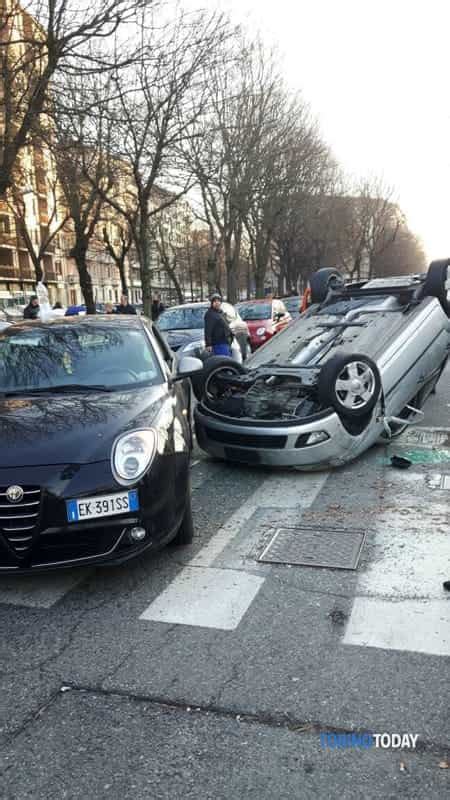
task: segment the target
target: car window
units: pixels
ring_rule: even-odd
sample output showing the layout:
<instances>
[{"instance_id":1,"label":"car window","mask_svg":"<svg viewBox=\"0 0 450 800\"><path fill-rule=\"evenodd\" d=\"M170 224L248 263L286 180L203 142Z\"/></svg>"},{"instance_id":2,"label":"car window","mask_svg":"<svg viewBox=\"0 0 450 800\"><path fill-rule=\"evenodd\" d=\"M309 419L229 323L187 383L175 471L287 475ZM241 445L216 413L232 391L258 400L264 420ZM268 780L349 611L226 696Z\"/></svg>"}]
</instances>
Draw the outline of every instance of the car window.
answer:
<instances>
[{"instance_id":1,"label":"car window","mask_svg":"<svg viewBox=\"0 0 450 800\"><path fill-rule=\"evenodd\" d=\"M204 324L204 318L207 308L206 306L191 307L187 306L185 307L174 307L163 312L158 319L157 324L160 330L165 331L172 330L195 329L203 328Z\"/></svg>"},{"instance_id":2,"label":"car window","mask_svg":"<svg viewBox=\"0 0 450 800\"><path fill-rule=\"evenodd\" d=\"M271 319L272 313L272 304L268 303L249 303L247 304L239 304L237 308L242 319L246 321Z\"/></svg>"},{"instance_id":3,"label":"car window","mask_svg":"<svg viewBox=\"0 0 450 800\"><path fill-rule=\"evenodd\" d=\"M112 389L119 389L159 384L164 380L158 361L150 343L142 330L125 326L115 326L108 321L103 325L86 324L41 326L18 330L12 327L0 333L0 392L41 390L73 384L89 387L100 384Z\"/></svg>"}]
</instances>

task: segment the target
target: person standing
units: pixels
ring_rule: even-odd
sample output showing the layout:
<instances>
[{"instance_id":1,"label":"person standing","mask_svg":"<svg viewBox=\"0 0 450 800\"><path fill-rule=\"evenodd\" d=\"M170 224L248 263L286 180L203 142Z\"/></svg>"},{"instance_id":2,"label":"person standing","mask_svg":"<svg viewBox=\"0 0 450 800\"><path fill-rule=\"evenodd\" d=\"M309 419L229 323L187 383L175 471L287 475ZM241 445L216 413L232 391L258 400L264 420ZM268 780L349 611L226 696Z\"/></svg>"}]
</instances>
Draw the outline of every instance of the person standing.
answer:
<instances>
[{"instance_id":1,"label":"person standing","mask_svg":"<svg viewBox=\"0 0 450 800\"><path fill-rule=\"evenodd\" d=\"M36 295L33 295L30 299L28 305L24 309L23 315L24 319L33 320L37 319L39 317L40 307L38 299Z\"/></svg>"},{"instance_id":2,"label":"person standing","mask_svg":"<svg viewBox=\"0 0 450 800\"><path fill-rule=\"evenodd\" d=\"M119 314L136 315L136 310L133 305L129 303L128 295L122 294L119 306L118 305L115 312Z\"/></svg>"},{"instance_id":3,"label":"person standing","mask_svg":"<svg viewBox=\"0 0 450 800\"><path fill-rule=\"evenodd\" d=\"M151 317L153 322L156 322L159 317L164 311L165 307L161 301L160 295L158 294L154 296L151 307Z\"/></svg>"},{"instance_id":4,"label":"person standing","mask_svg":"<svg viewBox=\"0 0 450 800\"><path fill-rule=\"evenodd\" d=\"M231 356L231 344L233 337L231 330L225 317L221 310L222 298L218 293L212 295L210 302L210 306L205 315L204 322L205 344L207 351L212 352L216 355Z\"/></svg>"}]
</instances>

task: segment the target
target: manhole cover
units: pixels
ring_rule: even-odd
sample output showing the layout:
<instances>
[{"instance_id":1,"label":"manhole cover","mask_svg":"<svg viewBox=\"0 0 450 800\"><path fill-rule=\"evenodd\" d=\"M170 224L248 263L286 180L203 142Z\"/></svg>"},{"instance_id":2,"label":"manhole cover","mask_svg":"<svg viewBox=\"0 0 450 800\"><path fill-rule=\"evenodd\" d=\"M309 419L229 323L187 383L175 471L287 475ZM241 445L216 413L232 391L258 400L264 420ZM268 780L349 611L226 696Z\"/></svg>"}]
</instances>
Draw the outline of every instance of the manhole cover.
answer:
<instances>
[{"instance_id":1,"label":"manhole cover","mask_svg":"<svg viewBox=\"0 0 450 800\"><path fill-rule=\"evenodd\" d=\"M365 532L360 530L353 530L335 528L299 526L294 528L278 528L271 540L258 559L259 562L285 564L315 567L323 567L356 570L365 538Z\"/></svg>"},{"instance_id":2,"label":"manhole cover","mask_svg":"<svg viewBox=\"0 0 450 800\"><path fill-rule=\"evenodd\" d=\"M446 445L450 437L450 432L442 430L421 429L417 428L407 430L398 441L398 443L409 445L414 444L418 444L432 447Z\"/></svg>"}]
</instances>

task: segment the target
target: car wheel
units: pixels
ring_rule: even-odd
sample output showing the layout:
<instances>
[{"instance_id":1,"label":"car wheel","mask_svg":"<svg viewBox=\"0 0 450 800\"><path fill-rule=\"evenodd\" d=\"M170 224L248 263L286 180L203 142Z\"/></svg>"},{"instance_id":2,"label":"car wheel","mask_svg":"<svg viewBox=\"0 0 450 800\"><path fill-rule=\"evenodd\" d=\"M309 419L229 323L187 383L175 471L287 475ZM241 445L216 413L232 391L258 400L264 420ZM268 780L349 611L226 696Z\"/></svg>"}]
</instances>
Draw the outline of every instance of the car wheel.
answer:
<instances>
[{"instance_id":1,"label":"car wheel","mask_svg":"<svg viewBox=\"0 0 450 800\"><path fill-rule=\"evenodd\" d=\"M311 293L311 303L316 304L324 302L328 294L330 288L341 286L344 286L344 279L341 273L335 268L322 268L317 271L310 277L309 281Z\"/></svg>"},{"instance_id":2,"label":"car wheel","mask_svg":"<svg viewBox=\"0 0 450 800\"><path fill-rule=\"evenodd\" d=\"M183 546L192 543L194 536L194 527L192 515L190 485L188 485L188 491L184 514L181 524L176 535L172 541L172 544L176 546Z\"/></svg>"},{"instance_id":3,"label":"car wheel","mask_svg":"<svg viewBox=\"0 0 450 800\"><path fill-rule=\"evenodd\" d=\"M427 296L436 297L440 302L445 312L450 316L450 287L448 290L446 284L450 276L450 259L444 259L431 262L423 288L423 296Z\"/></svg>"},{"instance_id":4,"label":"car wheel","mask_svg":"<svg viewBox=\"0 0 450 800\"><path fill-rule=\"evenodd\" d=\"M201 373L195 376L195 383L193 383L193 389L196 397L199 401L206 395L210 399L214 399L216 395L214 388L214 382L216 377L221 373L225 373L229 375L242 375L246 373L246 369L243 365L236 362L231 357L221 356L211 356L206 362Z\"/></svg>"},{"instance_id":5,"label":"car wheel","mask_svg":"<svg viewBox=\"0 0 450 800\"><path fill-rule=\"evenodd\" d=\"M361 417L370 413L376 405L381 389L381 381L378 369L375 363L365 355L353 354L351 355L337 355L329 359L323 366L319 375L318 392L320 402L326 406L332 405L339 414L348 417Z\"/></svg>"}]
</instances>

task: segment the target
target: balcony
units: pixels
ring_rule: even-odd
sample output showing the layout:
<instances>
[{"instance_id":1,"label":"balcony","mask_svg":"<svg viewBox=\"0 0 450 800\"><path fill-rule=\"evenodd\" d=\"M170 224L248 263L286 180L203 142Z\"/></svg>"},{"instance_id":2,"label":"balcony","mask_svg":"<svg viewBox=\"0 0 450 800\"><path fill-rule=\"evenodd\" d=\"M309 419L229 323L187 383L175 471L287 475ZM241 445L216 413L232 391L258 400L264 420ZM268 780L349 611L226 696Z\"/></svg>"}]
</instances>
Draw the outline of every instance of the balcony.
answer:
<instances>
[{"instance_id":1,"label":"balcony","mask_svg":"<svg viewBox=\"0 0 450 800\"><path fill-rule=\"evenodd\" d=\"M0 279L18 279L19 275L17 270L14 266L8 265L2 265L0 262Z\"/></svg>"},{"instance_id":2,"label":"balcony","mask_svg":"<svg viewBox=\"0 0 450 800\"><path fill-rule=\"evenodd\" d=\"M11 233L7 233L0 230L0 247L7 247L16 248L16 236Z\"/></svg>"}]
</instances>

